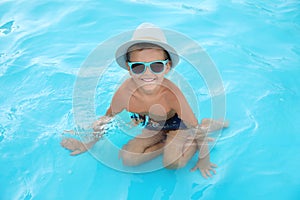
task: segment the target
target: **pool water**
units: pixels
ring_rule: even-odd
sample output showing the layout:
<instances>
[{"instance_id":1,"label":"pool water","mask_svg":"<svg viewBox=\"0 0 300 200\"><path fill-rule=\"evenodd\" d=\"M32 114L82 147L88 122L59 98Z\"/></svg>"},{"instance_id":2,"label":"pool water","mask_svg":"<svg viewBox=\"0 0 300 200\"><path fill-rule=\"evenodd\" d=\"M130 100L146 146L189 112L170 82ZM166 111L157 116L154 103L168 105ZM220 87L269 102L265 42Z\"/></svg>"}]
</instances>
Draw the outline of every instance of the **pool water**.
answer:
<instances>
[{"instance_id":1,"label":"pool water","mask_svg":"<svg viewBox=\"0 0 300 200\"><path fill-rule=\"evenodd\" d=\"M296 0L277 0L269 2L255 0L195 1L150 1L146 0L82 1L13 1L8 0L0 2L0 175L0 199L181 199L300 199L300 138L299 134L300 92L300 2ZM222 78L226 96L226 117L231 123L229 128L223 131L211 153L211 160L218 165L217 174L211 178L205 179L197 172L188 172L198 158L194 157L183 169L175 170L162 169L143 173L127 173L108 167L89 153L74 157L60 146L61 139L67 135L63 131L74 128L73 93L79 70L86 59L97 46L108 39L126 31L135 29L141 22L151 22L161 27L179 32L198 42L214 62ZM97 116L103 115L114 92L125 72L118 68L111 68L102 78L106 84L97 88L95 111ZM179 65L175 70L186 78L199 99L200 113L199 119L211 116L209 94L204 84L198 88L199 83L183 65ZM109 136L113 138L122 137L122 131L115 128L115 133ZM97 145L96 149L104 151Z\"/></svg>"}]
</instances>

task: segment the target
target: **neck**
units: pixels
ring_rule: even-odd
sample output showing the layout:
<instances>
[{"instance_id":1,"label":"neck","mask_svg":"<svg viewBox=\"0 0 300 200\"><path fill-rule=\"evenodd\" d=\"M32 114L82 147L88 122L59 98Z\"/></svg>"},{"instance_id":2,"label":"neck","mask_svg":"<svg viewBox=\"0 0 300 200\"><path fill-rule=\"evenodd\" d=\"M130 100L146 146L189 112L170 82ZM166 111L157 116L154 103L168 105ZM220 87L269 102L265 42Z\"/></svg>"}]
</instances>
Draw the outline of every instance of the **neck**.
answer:
<instances>
[{"instance_id":1,"label":"neck","mask_svg":"<svg viewBox=\"0 0 300 200\"><path fill-rule=\"evenodd\" d=\"M158 94L160 90L160 86L156 86L158 87L153 88L155 89L149 90L142 88L143 87L138 88L139 93L144 96L149 96Z\"/></svg>"},{"instance_id":2,"label":"neck","mask_svg":"<svg viewBox=\"0 0 300 200\"><path fill-rule=\"evenodd\" d=\"M141 86L137 88L138 91L141 96L146 96L144 97L156 95L160 93L161 89L161 85L157 85L153 88L149 89L147 89L147 86Z\"/></svg>"}]
</instances>

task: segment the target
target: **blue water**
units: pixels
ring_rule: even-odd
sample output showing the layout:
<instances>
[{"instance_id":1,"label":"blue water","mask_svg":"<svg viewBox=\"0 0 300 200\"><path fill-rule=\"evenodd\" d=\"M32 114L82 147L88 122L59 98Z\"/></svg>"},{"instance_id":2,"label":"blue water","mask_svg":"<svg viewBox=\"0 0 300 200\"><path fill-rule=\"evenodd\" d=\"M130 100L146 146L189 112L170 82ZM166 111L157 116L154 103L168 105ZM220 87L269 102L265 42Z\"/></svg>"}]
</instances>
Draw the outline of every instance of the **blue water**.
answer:
<instances>
[{"instance_id":1,"label":"blue water","mask_svg":"<svg viewBox=\"0 0 300 200\"><path fill-rule=\"evenodd\" d=\"M300 199L300 138L299 134L300 92L300 2L296 0L284 1L277 0L268 2L255 0L209 1L149 1L145 0L125 1L58 1L7 1L0 2L0 199L175 199ZM196 160L195 156L184 169L176 170L162 169L146 173L128 173L113 169L98 161L92 154L88 153L72 158L65 149L61 148L59 143L65 135L63 130L74 128L73 92L80 68L90 54L99 44L125 31L132 30L144 21L153 23L161 27L179 32L198 42L214 62L222 78L226 96L226 118L230 120L230 128L223 131L211 153L211 160L218 165L217 175L206 180L197 172L188 172ZM106 84L97 88L95 111L96 116L103 115L114 92L125 72L118 68L111 68L102 79ZM211 115L209 108L211 103L209 94L204 84L197 89L199 83L182 64L175 71L183 75L195 91L200 105L200 119ZM116 129L110 137L122 137L122 131Z\"/></svg>"}]
</instances>

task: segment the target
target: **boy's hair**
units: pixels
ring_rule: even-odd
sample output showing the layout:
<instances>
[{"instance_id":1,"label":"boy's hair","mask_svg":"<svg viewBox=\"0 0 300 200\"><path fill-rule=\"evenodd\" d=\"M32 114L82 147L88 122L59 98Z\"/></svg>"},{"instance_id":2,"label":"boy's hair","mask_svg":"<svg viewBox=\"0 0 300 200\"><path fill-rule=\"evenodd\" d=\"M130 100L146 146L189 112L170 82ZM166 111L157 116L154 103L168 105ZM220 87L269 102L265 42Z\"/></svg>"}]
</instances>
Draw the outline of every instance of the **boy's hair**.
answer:
<instances>
[{"instance_id":1,"label":"boy's hair","mask_svg":"<svg viewBox=\"0 0 300 200\"><path fill-rule=\"evenodd\" d=\"M129 62L130 60L130 54L132 51L136 51L136 50L140 51L144 49L160 49L164 51L165 60L166 59L172 60L170 58L170 57L169 53L164 49L158 45L150 43L137 43L139 44L135 44L129 47L126 54L126 61Z\"/></svg>"}]
</instances>

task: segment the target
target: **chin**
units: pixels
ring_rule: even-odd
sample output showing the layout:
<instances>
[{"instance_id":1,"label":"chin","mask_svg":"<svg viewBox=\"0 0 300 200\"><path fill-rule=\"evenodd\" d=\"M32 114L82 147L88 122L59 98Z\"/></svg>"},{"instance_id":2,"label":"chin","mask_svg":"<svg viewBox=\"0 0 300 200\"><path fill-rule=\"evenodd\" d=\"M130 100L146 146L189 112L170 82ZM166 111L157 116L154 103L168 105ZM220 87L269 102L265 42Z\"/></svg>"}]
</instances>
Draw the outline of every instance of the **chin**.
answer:
<instances>
[{"instance_id":1,"label":"chin","mask_svg":"<svg viewBox=\"0 0 300 200\"><path fill-rule=\"evenodd\" d=\"M153 93L158 87L158 85L156 84L146 84L141 87L145 93Z\"/></svg>"}]
</instances>

